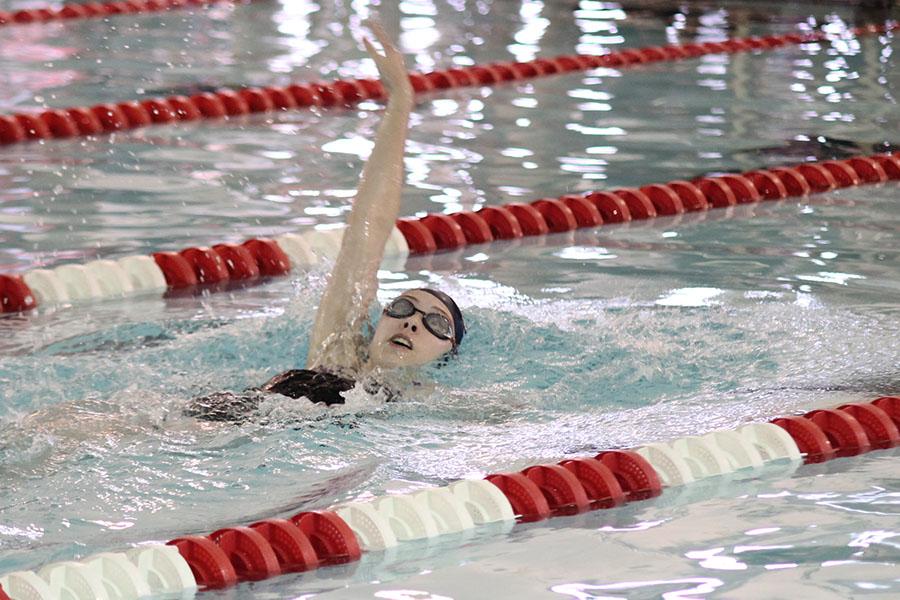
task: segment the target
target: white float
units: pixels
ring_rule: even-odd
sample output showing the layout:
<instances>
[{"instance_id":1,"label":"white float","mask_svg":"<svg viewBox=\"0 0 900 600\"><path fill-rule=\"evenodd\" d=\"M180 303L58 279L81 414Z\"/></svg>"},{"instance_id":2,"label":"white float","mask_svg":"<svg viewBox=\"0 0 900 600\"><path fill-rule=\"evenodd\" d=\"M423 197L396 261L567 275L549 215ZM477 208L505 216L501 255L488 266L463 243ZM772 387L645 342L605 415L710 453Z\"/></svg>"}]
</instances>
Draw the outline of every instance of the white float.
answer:
<instances>
[{"instance_id":1,"label":"white float","mask_svg":"<svg viewBox=\"0 0 900 600\"><path fill-rule=\"evenodd\" d=\"M39 305L61 304L70 301L68 292L65 284L54 271L47 269L35 269L24 274L23 279L27 285L32 291Z\"/></svg>"},{"instance_id":2,"label":"white float","mask_svg":"<svg viewBox=\"0 0 900 600\"><path fill-rule=\"evenodd\" d=\"M151 595L151 589L136 566L130 562L124 553L102 553L84 559L80 561L94 571L95 575L100 578L111 600L130 600Z\"/></svg>"},{"instance_id":3,"label":"white float","mask_svg":"<svg viewBox=\"0 0 900 600\"><path fill-rule=\"evenodd\" d=\"M463 502L446 488L435 488L417 492L410 497L421 506L430 512L440 534L455 533L474 528L474 522Z\"/></svg>"},{"instance_id":4,"label":"white float","mask_svg":"<svg viewBox=\"0 0 900 600\"><path fill-rule=\"evenodd\" d=\"M131 282L130 277L118 262L111 260L95 260L84 265L86 270L90 273L98 284L102 296L106 297L121 296L134 291L134 287Z\"/></svg>"},{"instance_id":5,"label":"white float","mask_svg":"<svg viewBox=\"0 0 900 600\"><path fill-rule=\"evenodd\" d=\"M63 265L54 269L55 273L65 286L68 295L71 300L79 300L95 298L102 296L101 288L91 272L86 269L84 265L71 265Z\"/></svg>"},{"instance_id":6,"label":"white float","mask_svg":"<svg viewBox=\"0 0 900 600\"><path fill-rule=\"evenodd\" d=\"M361 502L341 505L330 509L338 514L350 527L357 536L361 546L367 550L383 550L397 545L397 539L386 517L376 510L372 503L366 503Z\"/></svg>"},{"instance_id":7,"label":"white float","mask_svg":"<svg viewBox=\"0 0 900 600\"><path fill-rule=\"evenodd\" d=\"M35 573L30 571L20 571L10 573L0 578L0 585L8 596L14 600L60 600L52 592L47 582Z\"/></svg>"},{"instance_id":8,"label":"white float","mask_svg":"<svg viewBox=\"0 0 900 600\"><path fill-rule=\"evenodd\" d=\"M130 549L125 554L128 559L137 569L142 579L146 581L152 594L170 593L196 590L197 586L195 578L189 566L175 546L161 545L151 545Z\"/></svg>"},{"instance_id":9,"label":"white float","mask_svg":"<svg viewBox=\"0 0 900 600\"><path fill-rule=\"evenodd\" d=\"M475 524L480 524L501 521L514 520L515 516L508 500L498 487L485 480L461 480L447 486L448 491L461 501Z\"/></svg>"},{"instance_id":10,"label":"white float","mask_svg":"<svg viewBox=\"0 0 900 600\"><path fill-rule=\"evenodd\" d=\"M117 261L127 275L134 291L160 290L166 288L167 286L164 274L153 258L149 256L129 256L118 259Z\"/></svg>"},{"instance_id":11,"label":"white float","mask_svg":"<svg viewBox=\"0 0 900 600\"><path fill-rule=\"evenodd\" d=\"M394 534L398 541L404 541L416 539L436 537L439 533L438 527L431 515L431 511L418 503L408 495L389 495L375 499L373 503L377 511L381 513L388 521Z\"/></svg>"},{"instance_id":12,"label":"white float","mask_svg":"<svg viewBox=\"0 0 900 600\"><path fill-rule=\"evenodd\" d=\"M48 564L37 573L48 583L54 598L61 600L111 600L99 574L85 564L70 561Z\"/></svg>"},{"instance_id":13,"label":"white float","mask_svg":"<svg viewBox=\"0 0 900 600\"><path fill-rule=\"evenodd\" d=\"M657 472L665 486L672 486L683 485L695 481L690 467L676 451L666 444L662 443L654 443L645 445L635 449L637 453L646 459Z\"/></svg>"},{"instance_id":14,"label":"white float","mask_svg":"<svg viewBox=\"0 0 900 600\"><path fill-rule=\"evenodd\" d=\"M753 445L759 452L764 461L770 461L780 459L786 459L798 461L802 458L798 448L792 437L783 428L771 423L753 423L741 427L737 429L741 436Z\"/></svg>"}]
</instances>

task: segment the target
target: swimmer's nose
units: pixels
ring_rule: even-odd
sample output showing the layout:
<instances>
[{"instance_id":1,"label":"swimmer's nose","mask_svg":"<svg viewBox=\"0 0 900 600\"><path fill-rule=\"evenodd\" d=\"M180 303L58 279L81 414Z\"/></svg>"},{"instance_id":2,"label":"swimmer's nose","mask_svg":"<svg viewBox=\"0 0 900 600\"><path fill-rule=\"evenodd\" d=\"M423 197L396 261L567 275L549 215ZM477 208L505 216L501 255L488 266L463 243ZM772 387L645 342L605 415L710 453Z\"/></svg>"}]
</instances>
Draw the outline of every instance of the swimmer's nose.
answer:
<instances>
[{"instance_id":1,"label":"swimmer's nose","mask_svg":"<svg viewBox=\"0 0 900 600\"><path fill-rule=\"evenodd\" d=\"M412 333L417 331L417 326L414 324L411 325L408 321L404 323L404 328L408 328L411 326Z\"/></svg>"}]
</instances>

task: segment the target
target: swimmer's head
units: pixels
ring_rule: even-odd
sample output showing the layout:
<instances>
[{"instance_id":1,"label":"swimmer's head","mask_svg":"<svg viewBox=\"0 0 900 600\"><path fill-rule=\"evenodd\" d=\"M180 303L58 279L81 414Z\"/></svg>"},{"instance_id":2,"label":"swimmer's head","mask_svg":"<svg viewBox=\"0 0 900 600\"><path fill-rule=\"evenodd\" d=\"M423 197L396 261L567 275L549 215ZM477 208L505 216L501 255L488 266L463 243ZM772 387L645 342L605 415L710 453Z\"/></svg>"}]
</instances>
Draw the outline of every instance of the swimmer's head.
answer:
<instances>
[{"instance_id":1,"label":"swimmer's head","mask_svg":"<svg viewBox=\"0 0 900 600\"><path fill-rule=\"evenodd\" d=\"M373 366L390 368L423 365L441 357L448 353L455 352L465 333L465 327L461 312L454 301L445 293L434 290L423 288L406 292L391 302L385 309L369 346L369 360Z\"/></svg>"}]
</instances>

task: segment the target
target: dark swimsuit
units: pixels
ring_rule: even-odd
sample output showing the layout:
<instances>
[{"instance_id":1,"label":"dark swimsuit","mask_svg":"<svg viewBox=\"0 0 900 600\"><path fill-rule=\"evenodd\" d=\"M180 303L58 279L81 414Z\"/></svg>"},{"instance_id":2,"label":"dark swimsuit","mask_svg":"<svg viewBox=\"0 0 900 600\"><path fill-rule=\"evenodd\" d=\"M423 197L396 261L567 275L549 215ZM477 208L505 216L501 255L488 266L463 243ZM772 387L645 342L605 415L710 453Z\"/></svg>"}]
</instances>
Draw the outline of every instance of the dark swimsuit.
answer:
<instances>
[{"instance_id":1,"label":"dark swimsuit","mask_svg":"<svg viewBox=\"0 0 900 600\"><path fill-rule=\"evenodd\" d=\"M306 398L315 403L330 405L346 403L340 393L350 390L356 385L356 381L330 372L305 369L292 369L276 376L258 388L250 388L240 395L229 392L220 392L193 399L183 412L184 415L207 421L242 422L248 420L258 408L266 393L276 393L292 398ZM396 395L389 388L375 382L371 382L365 385L365 390L372 395L385 390L389 401Z\"/></svg>"}]
</instances>

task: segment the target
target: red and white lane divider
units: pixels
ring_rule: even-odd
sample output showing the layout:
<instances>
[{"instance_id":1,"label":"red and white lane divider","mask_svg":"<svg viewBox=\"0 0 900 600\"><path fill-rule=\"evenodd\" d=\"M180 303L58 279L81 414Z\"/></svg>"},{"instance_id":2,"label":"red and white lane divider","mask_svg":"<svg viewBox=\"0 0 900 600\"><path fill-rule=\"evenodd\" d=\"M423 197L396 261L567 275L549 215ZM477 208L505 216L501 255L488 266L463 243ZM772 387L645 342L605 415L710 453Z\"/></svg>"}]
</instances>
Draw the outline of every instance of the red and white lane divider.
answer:
<instances>
[{"instance_id":1,"label":"red and white lane divider","mask_svg":"<svg viewBox=\"0 0 900 600\"><path fill-rule=\"evenodd\" d=\"M112 102L86 107L74 107L0 116L0 145L35 140L89 136L171 122L226 118L244 114L313 107L350 106L367 99L383 99L386 92L379 80L358 79L260 88L250 87L237 90L226 89L192 96L175 96L139 101ZM566 55L523 62L494 63L409 75L414 89L418 93L462 87L491 85L601 67L618 68L664 61L688 59L708 54L771 50L787 45L828 41L836 36L820 31L760 37L736 38L723 41L629 49L598 56ZM900 24L891 22L883 25L871 25L852 29L849 33L855 36L878 34L896 30Z\"/></svg>"},{"instance_id":2,"label":"red and white lane divider","mask_svg":"<svg viewBox=\"0 0 900 600\"><path fill-rule=\"evenodd\" d=\"M446 215L436 214L398 220L385 252L386 261L404 260L407 255L433 252L506 239L545 234L762 201L804 196L840 188L900 179L900 153L827 161L702 178L690 182L678 180L662 184L540 199L530 203L512 203ZM48 306L125 296L137 292L186 289L200 284L214 291L230 281L250 281L260 277L282 275L292 270L314 265L323 258L334 259L339 251L343 228L282 235L274 239L252 239L240 244L218 244L211 247L192 247L176 252L158 252L150 256L129 256L114 260L96 260L83 265L68 264L52 269L36 269L20 275L0 275L0 313L26 312L40 305Z\"/></svg>"},{"instance_id":3,"label":"red and white lane divider","mask_svg":"<svg viewBox=\"0 0 900 600\"><path fill-rule=\"evenodd\" d=\"M205 536L183 536L161 544L141 545L125 551L93 555L78 561L65 561L44 566L36 572L22 570L0 577L0 600L46 600L64 598L76 600L129 600L157 594L229 587L242 581L266 579L285 573L311 570L324 565L358 561L363 551L387 550L405 541L435 538L488 523L532 521L602 509L657 496L670 488L737 471L761 467L773 461L817 462L900 445L900 397L881 397L869 403L846 404L833 409L818 409L801 416L780 417L769 423L748 424L738 428L641 446L631 450L607 450L593 457L571 458L555 464L534 465L517 472L494 473L481 480L466 480L409 494L380 496L369 501L347 503L322 511L303 512L286 519L269 519L246 526L225 527Z\"/></svg>"},{"instance_id":4,"label":"red and white lane divider","mask_svg":"<svg viewBox=\"0 0 900 600\"><path fill-rule=\"evenodd\" d=\"M157 12L186 8L198 7L225 2L236 4L247 3L253 0L123 0L125 1L72 3L63 4L60 8L47 7L24 9L12 12L0 11L0 26L9 25L41 23L51 21L67 20L91 18L104 18L118 15Z\"/></svg>"}]
</instances>

